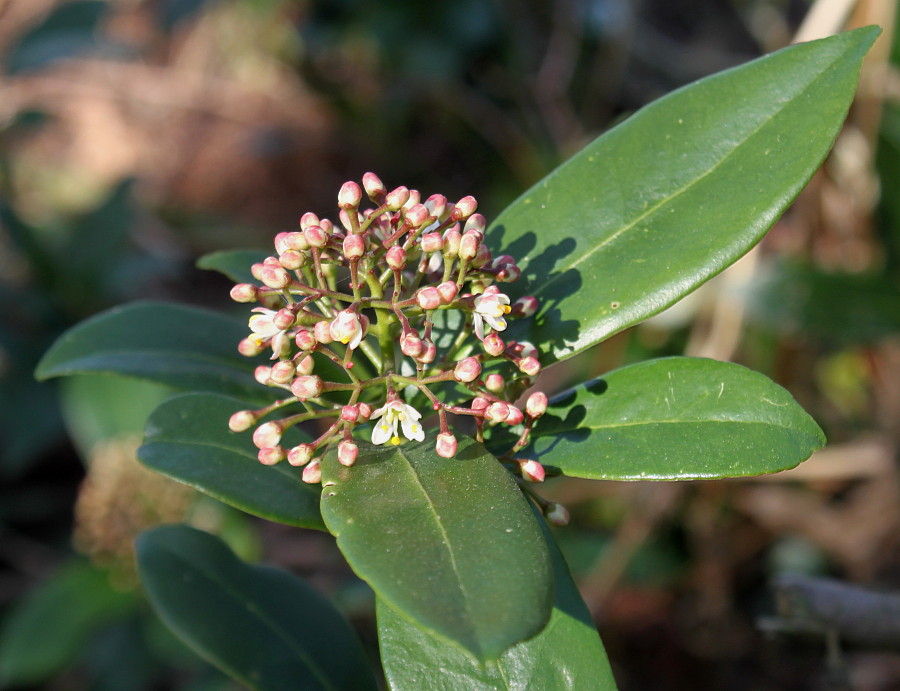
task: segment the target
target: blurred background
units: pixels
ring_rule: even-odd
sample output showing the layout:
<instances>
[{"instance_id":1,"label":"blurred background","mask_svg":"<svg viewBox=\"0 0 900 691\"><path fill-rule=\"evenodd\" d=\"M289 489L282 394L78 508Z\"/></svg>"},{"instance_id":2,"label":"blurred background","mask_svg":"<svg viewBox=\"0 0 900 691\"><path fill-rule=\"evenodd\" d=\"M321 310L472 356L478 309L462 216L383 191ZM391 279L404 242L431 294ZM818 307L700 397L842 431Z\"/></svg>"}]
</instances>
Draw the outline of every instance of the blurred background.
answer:
<instances>
[{"instance_id":1,"label":"blurred background","mask_svg":"<svg viewBox=\"0 0 900 691\"><path fill-rule=\"evenodd\" d=\"M546 391L649 357L687 353L738 362L765 373L790 390L826 431L830 446L794 471L762 479L671 484L552 481L545 492L571 509L572 525L556 533L602 634L621 689L900 689L900 652L834 642L835 636L790 632L804 625L776 608L779 577L804 573L900 594L900 487L897 469L900 412L900 51L894 40L895 1L772 0L386 0L0 0L0 688L55 690L230 689L235 686L177 642L150 611L134 575L130 542L139 531L163 521L184 521L222 535L240 555L288 567L331 596L356 626L377 665L371 592L351 574L328 536L254 520L141 468L134 456L145 416L168 391L115 378L83 377L37 385L31 374L42 353L61 331L100 310L136 298L168 299L231 310L226 279L194 268L197 257L216 249L269 247L274 233L293 228L304 210L333 214L339 185L372 169L391 187L401 184L454 198L474 193L488 219L567 157L634 110L677 87L791 43L872 22L886 29L865 65L858 100L827 164L757 250L678 306L545 373Z\"/></svg>"}]
</instances>

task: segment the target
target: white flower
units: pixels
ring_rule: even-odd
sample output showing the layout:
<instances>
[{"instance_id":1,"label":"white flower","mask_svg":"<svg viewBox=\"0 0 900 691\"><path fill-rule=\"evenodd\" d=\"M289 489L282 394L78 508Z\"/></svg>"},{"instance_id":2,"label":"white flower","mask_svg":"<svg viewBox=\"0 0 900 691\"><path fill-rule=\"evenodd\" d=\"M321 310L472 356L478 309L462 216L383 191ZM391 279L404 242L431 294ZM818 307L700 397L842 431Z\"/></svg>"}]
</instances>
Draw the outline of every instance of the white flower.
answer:
<instances>
[{"instance_id":1,"label":"white flower","mask_svg":"<svg viewBox=\"0 0 900 691\"><path fill-rule=\"evenodd\" d=\"M421 418L421 414L413 408L398 399L393 399L372 413L371 419L382 418L373 428L371 442L377 445L383 444L389 440L393 445L397 445L401 442L397 432L397 427L399 422L404 436L408 439L418 441L424 441L424 431L422 427L417 421Z\"/></svg>"},{"instance_id":2,"label":"white flower","mask_svg":"<svg viewBox=\"0 0 900 691\"><path fill-rule=\"evenodd\" d=\"M493 292L480 295L475 298L473 320L476 335L479 339L484 340L484 321L491 328L497 331L504 331L507 327L507 323L503 316L511 311L509 297L499 292Z\"/></svg>"},{"instance_id":3,"label":"white flower","mask_svg":"<svg viewBox=\"0 0 900 691\"><path fill-rule=\"evenodd\" d=\"M278 358L288 338L286 331L278 328L273 321L276 311L260 307L256 307L251 311L259 313L250 317L249 326L253 333L248 338L260 348L266 340L271 338L271 345L273 352L272 358L273 360Z\"/></svg>"},{"instance_id":4,"label":"white flower","mask_svg":"<svg viewBox=\"0 0 900 691\"><path fill-rule=\"evenodd\" d=\"M351 350L358 347L364 335L364 329L356 312L349 310L342 310L330 324L330 334L333 339L349 346Z\"/></svg>"}]
</instances>

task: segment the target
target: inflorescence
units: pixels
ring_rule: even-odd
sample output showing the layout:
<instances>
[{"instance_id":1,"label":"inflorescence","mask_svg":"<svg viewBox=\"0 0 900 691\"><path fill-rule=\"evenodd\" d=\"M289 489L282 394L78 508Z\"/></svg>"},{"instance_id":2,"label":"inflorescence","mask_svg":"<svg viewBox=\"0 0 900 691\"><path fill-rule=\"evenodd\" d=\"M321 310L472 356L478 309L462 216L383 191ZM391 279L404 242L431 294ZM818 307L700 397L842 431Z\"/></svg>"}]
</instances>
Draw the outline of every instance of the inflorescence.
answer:
<instances>
[{"instance_id":1,"label":"inflorescence","mask_svg":"<svg viewBox=\"0 0 900 691\"><path fill-rule=\"evenodd\" d=\"M369 422L372 444L401 444L401 436L423 442L422 412L411 405L430 406L437 414L436 454L450 459L458 449L447 415L471 417L478 442L494 427L507 425L519 436L501 460L527 481L541 482L546 472L538 461L513 458L527 443L533 424L547 409L547 396L539 390L528 395L522 408L515 405L541 370L537 348L527 342L502 339L508 319L532 317L539 304L533 296L512 301L497 285L517 280L522 273L511 255L493 257L485 242L485 220L471 195L452 203L438 193L422 201L419 192L401 186L389 192L375 173L364 174L362 186L346 181L338 194L338 224L309 212L301 217L299 231L278 233L274 240L276 254L251 267L253 276L263 285L236 284L230 294L238 303L259 303L248 322L252 333L237 346L240 353L251 358L271 348L274 365L257 367L255 377L261 384L286 390L290 395L258 410L239 411L230 418L231 431L242 432L255 427L253 438L260 462L270 465L286 459L291 465L304 466L302 480L313 484L321 480L320 458L336 442L339 462L352 467L360 451L352 433L357 426ZM288 427L313 419L331 419L331 425L313 442L286 448L281 441ZM261 419L299 403L302 411L260 424ZM539 500L549 518L562 521L561 506ZM363 191L373 205L362 210Z\"/></svg>"}]
</instances>

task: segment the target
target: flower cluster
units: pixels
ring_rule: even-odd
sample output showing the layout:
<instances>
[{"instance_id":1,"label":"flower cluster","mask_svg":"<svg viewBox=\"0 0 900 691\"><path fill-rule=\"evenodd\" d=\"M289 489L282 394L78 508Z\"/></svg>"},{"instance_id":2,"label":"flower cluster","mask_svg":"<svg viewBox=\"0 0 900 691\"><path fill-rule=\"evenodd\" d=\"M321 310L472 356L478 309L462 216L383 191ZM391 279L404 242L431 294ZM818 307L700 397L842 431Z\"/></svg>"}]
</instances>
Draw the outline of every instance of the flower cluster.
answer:
<instances>
[{"instance_id":1,"label":"flower cluster","mask_svg":"<svg viewBox=\"0 0 900 691\"><path fill-rule=\"evenodd\" d=\"M230 427L235 433L252 429L262 464L284 461L303 468L304 481L320 482L320 457L335 442L340 463L353 466L360 449L354 439L355 427L369 423L372 444L400 444L402 438L424 441L422 410L429 406L437 415L436 453L448 459L456 454L457 440L448 421L449 415L470 419L469 430L480 442L497 426L509 427L518 435L503 459L529 481L542 481L545 471L539 463L511 456L526 445L532 425L547 409L547 396L533 391L521 407L514 405L530 387L541 368L538 351L532 344L503 339L510 318L530 317L539 305L533 296L511 301L499 286L517 280L522 272L510 255L493 256L485 241L485 220L471 195L452 203L437 193L423 200L418 191L402 187L388 191L376 174L366 173L361 185L347 181L338 193L338 223L308 212L301 217L297 231L278 233L274 242L276 253L251 268L260 285L245 283L233 287L231 297L241 303L259 303L249 320L250 335L237 346L243 355L253 357L270 350L271 364L256 368L258 382L286 390L287 396L262 409L240 411L231 418ZM289 427L313 419L330 421L316 440L287 448L281 441ZM283 418L260 422L277 411ZM372 203L363 209L364 193ZM289 406L300 411L285 415Z\"/></svg>"}]
</instances>

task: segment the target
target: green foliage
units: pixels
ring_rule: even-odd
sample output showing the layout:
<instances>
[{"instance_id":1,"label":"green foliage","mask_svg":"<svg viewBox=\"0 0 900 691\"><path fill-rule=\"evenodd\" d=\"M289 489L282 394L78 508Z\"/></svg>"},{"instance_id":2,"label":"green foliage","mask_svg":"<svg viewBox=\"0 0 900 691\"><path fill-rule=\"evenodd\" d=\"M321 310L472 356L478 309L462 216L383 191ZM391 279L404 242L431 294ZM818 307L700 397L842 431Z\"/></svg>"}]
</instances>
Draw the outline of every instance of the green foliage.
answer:
<instances>
[{"instance_id":1,"label":"green foliage","mask_svg":"<svg viewBox=\"0 0 900 691\"><path fill-rule=\"evenodd\" d=\"M227 420L233 413L246 407L242 401L208 393L194 393L174 397L158 407L147 421L144 444L138 451L139 459L147 466L251 514L289 525L318 529L325 529L319 511L319 489L301 481L299 469L284 465L264 466L256 461L257 450L248 434L234 434L227 428ZM310 440L296 428L285 434L290 444Z\"/></svg>"},{"instance_id":2,"label":"green foliage","mask_svg":"<svg viewBox=\"0 0 900 691\"><path fill-rule=\"evenodd\" d=\"M840 129L856 87L860 62L880 30L868 27L823 40L797 45L690 85L650 105L591 144L521 196L493 221L489 234L493 244L518 257L527 257L519 287L541 299L541 309L530 339L557 359L564 359L668 307L738 259L766 233L818 168Z\"/></svg>"},{"instance_id":3,"label":"green foliage","mask_svg":"<svg viewBox=\"0 0 900 691\"><path fill-rule=\"evenodd\" d=\"M361 648L348 624L325 598L299 578L278 569L243 564L218 538L187 526L172 525L144 533L137 543L138 564L144 588L154 606L169 627L200 655L253 690L303 690L378 689Z\"/></svg>"},{"instance_id":4,"label":"green foliage","mask_svg":"<svg viewBox=\"0 0 900 691\"><path fill-rule=\"evenodd\" d=\"M616 480L675 480L732 477L777 472L797 465L826 442L822 431L785 390L766 377L738 365L699 358L666 358L624 367L557 397L536 431L533 452L568 475L582 478Z\"/></svg>"},{"instance_id":5,"label":"green foliage","mask_svg":"<svg viewBox=\"0 0 900 691\"><path fill-rule=\"evenodd\" d=\"M353 569L372 586L380 598L427 630L454 642L481 660L495 660L509 646L542 630L550 614L553 592L550 558L538 526L514 481L482 446L471 440L461 442L457 455L450 461L436 456L433 440L396 447L362 446L360 461L350 469L339 464L335 453L328 454L323 464L322 515Z\"/></svg>"}]
</instances>

